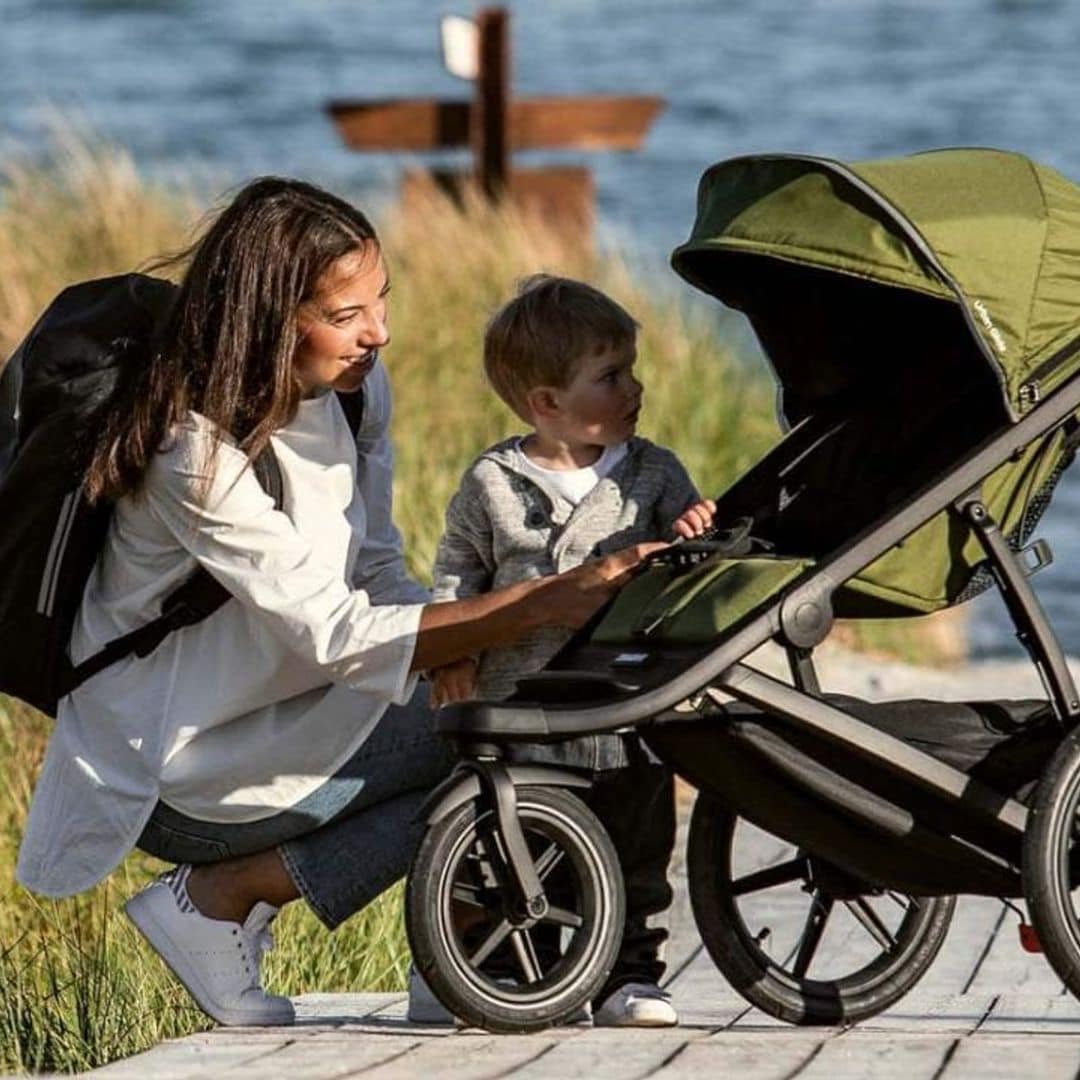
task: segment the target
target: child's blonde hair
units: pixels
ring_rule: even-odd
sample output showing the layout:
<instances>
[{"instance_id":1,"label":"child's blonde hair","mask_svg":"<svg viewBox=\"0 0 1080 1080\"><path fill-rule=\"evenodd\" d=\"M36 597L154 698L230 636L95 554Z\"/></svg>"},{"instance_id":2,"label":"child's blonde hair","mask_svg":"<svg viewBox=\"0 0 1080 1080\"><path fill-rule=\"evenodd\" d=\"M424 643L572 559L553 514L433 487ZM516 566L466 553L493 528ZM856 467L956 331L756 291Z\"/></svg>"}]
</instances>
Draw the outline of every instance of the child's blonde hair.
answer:
<instances>
[{"instance_id":1,"label":"child's blonde hair","mask_svg":"<svg viewBox=\"0 0 1080 1080\"><path fill-rule=\"evenodd\" d=\"M619 348L633 340L639 325L620 305L600 291L578 280L537 273L520 283L517 295L497 312L488 325L484 340L484 368L495 391L523 419L528 421L527 393L537 386L565 387L572 380L580 360L591 351Z\"/></svg>"}]
</instances>

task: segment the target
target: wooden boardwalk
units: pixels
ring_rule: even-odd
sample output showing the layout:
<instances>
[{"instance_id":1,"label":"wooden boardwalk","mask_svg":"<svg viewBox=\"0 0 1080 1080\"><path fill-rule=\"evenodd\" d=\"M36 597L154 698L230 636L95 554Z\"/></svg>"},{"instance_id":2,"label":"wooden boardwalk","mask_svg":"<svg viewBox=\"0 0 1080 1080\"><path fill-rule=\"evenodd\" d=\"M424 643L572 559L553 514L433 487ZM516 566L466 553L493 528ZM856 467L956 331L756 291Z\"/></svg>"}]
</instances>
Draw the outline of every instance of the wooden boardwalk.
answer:
<instances>
[{"instance_id":1,"label":"wooden boardwalk","mask_svg":"<svg viewBox=\"0 0 1080 1080\"><path fill-rule=\"evenodd\" d=\"M1017 934L1018 917L996 900L961 898L949 937L925 979L889 1011L854 1027L803 1029L786 1026L748 1006L722 979L703 949L689 911L679 845L673 870L678 895L672 914L668 985L683 1020L679 1028L658 1031L598 1029L582 1024L528 1036L494 1036L481 1031L425 1027L406 1022L404 994L306 995L297 1000L298 1024L281 1029L220 1029L174 1041L90 1075L127 1080L222 1077L228 1080L326 1080L349 1077L377 1080L438 1077L450 1080L564 1080L571 1077L672 1078L708 1075L746 1080L830 1080L867 1077L902 1080L1035 1077L1042 1080L1080 1076L1080 1003L1066 993L1042 956L1023 953ZM796 917L779 899L767 917L777 934ZM772 861L767 839L761 839L760 859Z\"/></svg>"}]
</instances>

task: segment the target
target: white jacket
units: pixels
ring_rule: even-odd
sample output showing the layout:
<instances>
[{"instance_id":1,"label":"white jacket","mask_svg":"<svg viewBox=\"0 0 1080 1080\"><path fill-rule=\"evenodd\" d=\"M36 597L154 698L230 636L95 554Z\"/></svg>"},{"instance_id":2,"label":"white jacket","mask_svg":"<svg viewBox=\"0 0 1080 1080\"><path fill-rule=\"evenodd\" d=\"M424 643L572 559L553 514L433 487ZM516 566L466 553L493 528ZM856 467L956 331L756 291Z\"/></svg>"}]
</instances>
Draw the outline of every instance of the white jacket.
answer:
<instances>
[{"instance_id":1,"label":"white jacket","mask_svg":"<svg viewBox=\"0 0 1080 1080\"><path fill-rule=\"evenodd\" d=\"M295 420L271 437L283 476L284 508L276 510L233 443L220 445L209 491L201 494L200 474L211 427L194 414L154 459L140 495L119 500L102 554L88 582L72 637L71 655L75 664L155 616L163 599L201 563L234 597L203 622L171 634L149 657L125 659L98 674L62 701L21 846L16 876L27 888L54 897L88 889L112 870L135 844L158 799L190 816L216 822L247 822L271 815L305 798L353 754L390 702L406 702L416 682L409 673L421 611L428 594L405 573L400 537L391 520L390 392L385 370L378 364L365 382L365 416L355 443L336 397L332 392L302 402Z\"/></svg>"}]
</instances>

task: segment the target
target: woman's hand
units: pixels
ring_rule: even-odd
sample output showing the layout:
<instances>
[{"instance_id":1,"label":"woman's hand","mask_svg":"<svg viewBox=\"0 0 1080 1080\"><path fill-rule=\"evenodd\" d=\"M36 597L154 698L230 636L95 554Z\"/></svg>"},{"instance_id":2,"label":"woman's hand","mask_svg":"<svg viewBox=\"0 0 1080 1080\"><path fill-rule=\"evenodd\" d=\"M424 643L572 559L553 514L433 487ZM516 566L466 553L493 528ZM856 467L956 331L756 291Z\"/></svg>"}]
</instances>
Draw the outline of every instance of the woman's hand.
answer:
<instances>
[{"instance_id":1,"label":"woman's hand","mask_svg":"<svg viewBox=\"0 0 1080 1080\"><path fill-rule=\"evenodd\" d=\"M649 555L668 546L666 542L648 542L629 547L598 559L589 561L574 569L542 580L547 587L537 598L538 603L546 604L544 624L564 626L575 629L587 622L619 588L626 583Z\"/></svg>"},{"instance_id":2,"label":"woman's hand","mask_svg":"<svg viewBox=\"0 0 1080 1080\"><path fill-rule=\"evenodd\" d=\"M684 511L671 527L678 536L690 540L700 535L713 524L713 520L716 508L715 502L709 498L693 504Z\"/></svg>"},{"instance_id":3,"label":"woman's hand","mask_svg":"<svg viewBox=\"0 0 1080 1080\"><path fill-rule=\"evenodd\" d=\"M434 669L429 674L432 685L430 703L433 708L474 697L476 688L476 680L478 665L476 660L470 657L450 663Z\"/></svg>"},{"instance_id":4,"label":"woman's hand","mask_svg":"<svg viewBox=\"0 0 1080 1080\"><path fill-rule=\"evenodd\" d=\"M512 644L530 630L548 626L558 626L575 629L583 625L630 577L648 555L669 546L662 542L649 542L627 548L560 574L516 583L494 591L454 601L428 604L422 610L411 663L412 670L421 671L443 667L464 657L478 655L488 648Z\"/></svg>"}]
</instances>

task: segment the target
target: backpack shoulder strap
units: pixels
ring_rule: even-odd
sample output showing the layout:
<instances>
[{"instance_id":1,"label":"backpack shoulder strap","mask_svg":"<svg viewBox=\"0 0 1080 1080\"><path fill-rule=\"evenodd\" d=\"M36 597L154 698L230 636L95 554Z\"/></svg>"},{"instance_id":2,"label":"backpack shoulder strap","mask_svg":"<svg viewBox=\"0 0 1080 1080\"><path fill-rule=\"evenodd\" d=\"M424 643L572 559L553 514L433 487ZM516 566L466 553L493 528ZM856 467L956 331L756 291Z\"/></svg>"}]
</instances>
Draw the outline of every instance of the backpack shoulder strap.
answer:
<instances>
[{"instance_id":1,"label":"backpack shoulder strap","mask_svg":"<svg viewBox=\"0 0 1080 1080\"><path fill-rule=\"evenodd\" d=\"M142 626L110 642L101 650L70 670L60 696L69 693L88 679L113 663L130 655L144 657L152 653L169 634L179 629L200 622L218 610L231 596L227 589L200 565L186 580L164 599L159 616ZM252 466L259 483L273 499L275 507L280 510L283 504L283 484L280 465L270 444L254 459Z\"/></svg>"}]
</instances>

